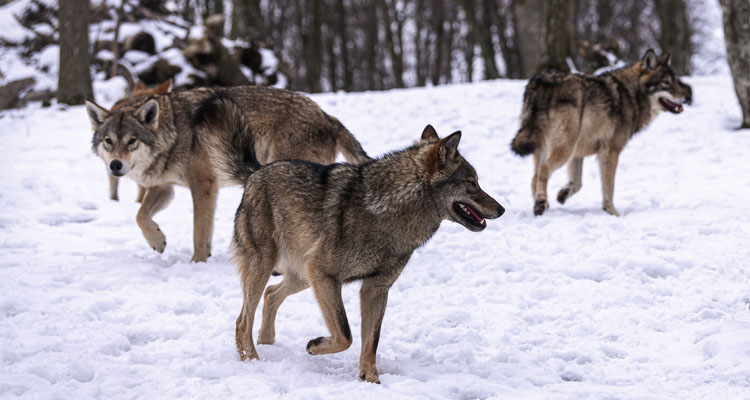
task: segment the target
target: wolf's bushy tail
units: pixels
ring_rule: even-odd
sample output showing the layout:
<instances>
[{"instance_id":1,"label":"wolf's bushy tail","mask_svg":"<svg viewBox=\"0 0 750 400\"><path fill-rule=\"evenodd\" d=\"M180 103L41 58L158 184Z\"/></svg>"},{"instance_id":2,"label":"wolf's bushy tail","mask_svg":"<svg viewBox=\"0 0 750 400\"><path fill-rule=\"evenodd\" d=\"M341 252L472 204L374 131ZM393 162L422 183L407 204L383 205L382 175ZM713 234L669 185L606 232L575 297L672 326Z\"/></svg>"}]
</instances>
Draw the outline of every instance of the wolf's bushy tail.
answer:
<instances>
[{"instance_id":1,"label":"wolf's bushy tail","mask_svg":"<svg viewBox=\"0 0 750 400\"><path fill-rule=\"evenodd\" d=\"M372 159L370 158L364 150L359 142L337 118L327 115L328 121L336 139L337 150L342 153L348 162L354 164L359 164Z\"/></svg>"},{"instance_id":2,"label":"wolf's bushy tail","mask_svg":"<svg viewBox=\"0 0 750 400\"><path fill-rule=\"evenodd\" d=\"M535 109L535 105L530 92L532 90L533 78L525 90L524 99L521 115L521 126L511 143L510 147L517 155L524 156L534 153L537 147L538 131L536 124L537 113Z\"/></svg>"},{"instance_id":3,"label":"wolf's bushy tail","mask_svg":"<svg viewBox=\"0 0 750 400\"><path fill-rule=\"evenodd\" d=\"M203 101L197 109L192 118L192 126L197 128L195 140L203 141L207 147L211 161L224 175L235 184L244 185L250 175L261 167L257 159L254 147L254 138L247 118L239 105L223 92L217 93Z\"/></svg>"}]
</instances>

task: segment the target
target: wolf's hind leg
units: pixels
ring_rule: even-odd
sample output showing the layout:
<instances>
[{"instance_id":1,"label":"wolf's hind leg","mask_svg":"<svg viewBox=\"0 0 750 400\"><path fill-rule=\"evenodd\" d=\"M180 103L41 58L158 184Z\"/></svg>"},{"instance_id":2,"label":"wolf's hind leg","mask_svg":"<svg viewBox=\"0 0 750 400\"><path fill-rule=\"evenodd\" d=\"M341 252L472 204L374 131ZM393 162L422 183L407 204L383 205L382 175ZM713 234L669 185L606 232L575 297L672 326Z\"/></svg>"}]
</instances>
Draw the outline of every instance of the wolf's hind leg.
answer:
<instances>
[{"instance_id":1,"label":"wolf's hind leg","mask_svg":"<svg viewBox=\"0 0 750 400\"><path fill-rule=\"evenodd\" d=\"M263 290L271 275L277 256L277 250L272 240L257 243L257 246L253 244L243 245L241 250L236 250L235 259L239 267L243 292L243 302L242 309L236 321L236 343L239 355L241 360L260 359L254 345L252 335L255 311L263 294Z\"/></svg>"},{"instance_id":2,"label":"wolf's hind leg","mask_svg":"<svg viewBox=\"0 0 750 400\"><path fill-rule=\"evenodd\" d=\"M293 271L287 271L281 283L268 287L265 292L261 327L258 338L258 344L273 344L275 337L275 319L278 309L284 300L289 296L297 293L309 287L309 283L298 277Z\"/></svg>"},{"instance_id":3,"label":"wolf's hind leg","mask_svg":"<svg viewBox=\"0 0 750 400\"><path fill-rule=\"evenodd\" d=\"M156 213L166 208L173 198L174 192L172 185L163 185L150 188L145 196L137 215L136 220L150 246L159 253L163 252L166 246L166 237L152 218Z\"/></svg>"},{"instance_id":4,"label":"wolf's hind leg","mask_svg":"<svg viewBox=\"0 0 750 400\"><path fill-rule=\"evenodd\" d=\"M557 199L560 204L564 204L566 200L572 196L580 190L582 186L582 174L583 158L572 158L568 163L568 172L569 182L558 192Z\"/></svg>"},{"instance_id":5,"label":"wolf's hind leg","mask_svg":"<svg viewBox=\"0 0 750 400\"><path fill-rule=\"evenodd\" d=\"M324 337L320 337L310 340L306 346L308 353L315 355L335 353L345 350L351 346L352 340L351 333L342 298L341 292L342 284L333 278L322 273L313 272L310 277L311 285L315 293L316 298L320 306L327 326L332 336ZM308 271L312 269L308 267Z\"/></svg>"}]
</instances>

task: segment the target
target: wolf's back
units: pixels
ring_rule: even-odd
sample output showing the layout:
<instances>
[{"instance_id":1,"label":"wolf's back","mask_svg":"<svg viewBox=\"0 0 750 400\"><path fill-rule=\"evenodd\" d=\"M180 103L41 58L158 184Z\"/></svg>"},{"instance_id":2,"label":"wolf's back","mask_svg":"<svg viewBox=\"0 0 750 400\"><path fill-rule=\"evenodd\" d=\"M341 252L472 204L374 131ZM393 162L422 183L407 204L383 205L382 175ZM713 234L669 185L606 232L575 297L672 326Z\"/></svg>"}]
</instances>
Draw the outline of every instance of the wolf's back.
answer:
<instances>
[{"instance_id":1,"label":"wolf's back","mask_svg":"<svg viewBox=\"0 0 750 400\"><path fill-rule=\"evenodd\" d=\"M205 145L212 163L228 180L235 184L244 185L250 175L261 167L257 159L254 146L255 141L248 121L240 106L229 96L222 92L217 92L200 103L193 115L192 124L196 131L197 139Z\"/></svg>"}]
</instances>

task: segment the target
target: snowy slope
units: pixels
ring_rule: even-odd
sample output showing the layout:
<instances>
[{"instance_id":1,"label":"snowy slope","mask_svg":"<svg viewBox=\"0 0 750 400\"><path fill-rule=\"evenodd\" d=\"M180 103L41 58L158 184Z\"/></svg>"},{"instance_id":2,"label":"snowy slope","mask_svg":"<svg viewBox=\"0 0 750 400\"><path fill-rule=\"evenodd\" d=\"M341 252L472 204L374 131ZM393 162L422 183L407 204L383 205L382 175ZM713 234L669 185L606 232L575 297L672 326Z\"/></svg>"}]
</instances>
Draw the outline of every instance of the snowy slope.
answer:
<instances>
[{"instance_id":1,"label":"snowy slope","mask_svg":"<svg viewBox=\"0 0 750 400\"><path fill-rule=\"evenodd\" d=\"M83 108L29 109L0 113L0 398L68 399L107 398L472 399L476 398L555 399L745 399L750 397L750 245L750 162L750 132L732 130L739 122L739 113L728 77L692 79L696 103L679 116L661 115L649 129L635 137L620 158L615 203L623 217L610 217L600 210L599 171L593 158L585 161L583 189L563 207L556 204L541 218L533 218L530 190L531 159L514 157L507 147L517 128L523 82L507 81L379 93L314 95L314 99L355 133L371 155L406 146L418 137L426 123L432 123L441 135L462 129L461 153L477 168L482 186L509 210L480 234L446 221L432 240L416 252L391 291L377 358L382 386L357 381L360 325L357 283L345 287L344 296L356 342L349 350L338 354L312 357L304 351L308 340L327 332L311 290L288 298L278 314L276 345L259 347L261 362L240 362L235 352L234 324L241 305L241 287L228 249L234 212L241 194L238 188L222 189L219 200L212 257L206 264L192 264L192 208L188 190L178 189L173 205L156 217L169 242L164 255L151 251L136 225L135 183L123 180L119 203L108 200L104 163L90 152L90 128ZM566 181L562 169L550 181L551 194Z\"/></svg>"}]
</instances>

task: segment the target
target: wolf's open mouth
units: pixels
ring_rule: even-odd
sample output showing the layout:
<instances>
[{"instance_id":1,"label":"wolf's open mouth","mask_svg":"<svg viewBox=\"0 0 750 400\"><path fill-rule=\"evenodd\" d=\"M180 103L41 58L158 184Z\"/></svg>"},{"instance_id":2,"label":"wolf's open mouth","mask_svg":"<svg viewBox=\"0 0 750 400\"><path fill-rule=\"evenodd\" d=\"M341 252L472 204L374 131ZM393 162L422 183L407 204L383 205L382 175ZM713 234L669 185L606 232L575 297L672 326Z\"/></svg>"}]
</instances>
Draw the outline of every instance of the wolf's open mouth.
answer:
<instances>
[{"instance_id":1,"label":"wolf's open mouth","mask_svg":"<svg viewBox=\"0 0 750 400\"><path fill-rule=\"evenodd\" d=\"M677 114L681 113L683 110L683 106L680 104L675 103L663 97L659 97L659 103L661 104L664 109L672 113Z\"/></svg>"},{"instance_id":2,"label":"wolf's open mouth","mask_svg":"<svg viewBox=\"0 0 750 400\"><path fill-rule=\"evenodd\" d=\"M475 226L484 229L487 225L486 220L478 213L469 206L463 203L458 202L454 204L454 208L462 218L463 217L466 221Z\"/></svg>"}]
</instances>

